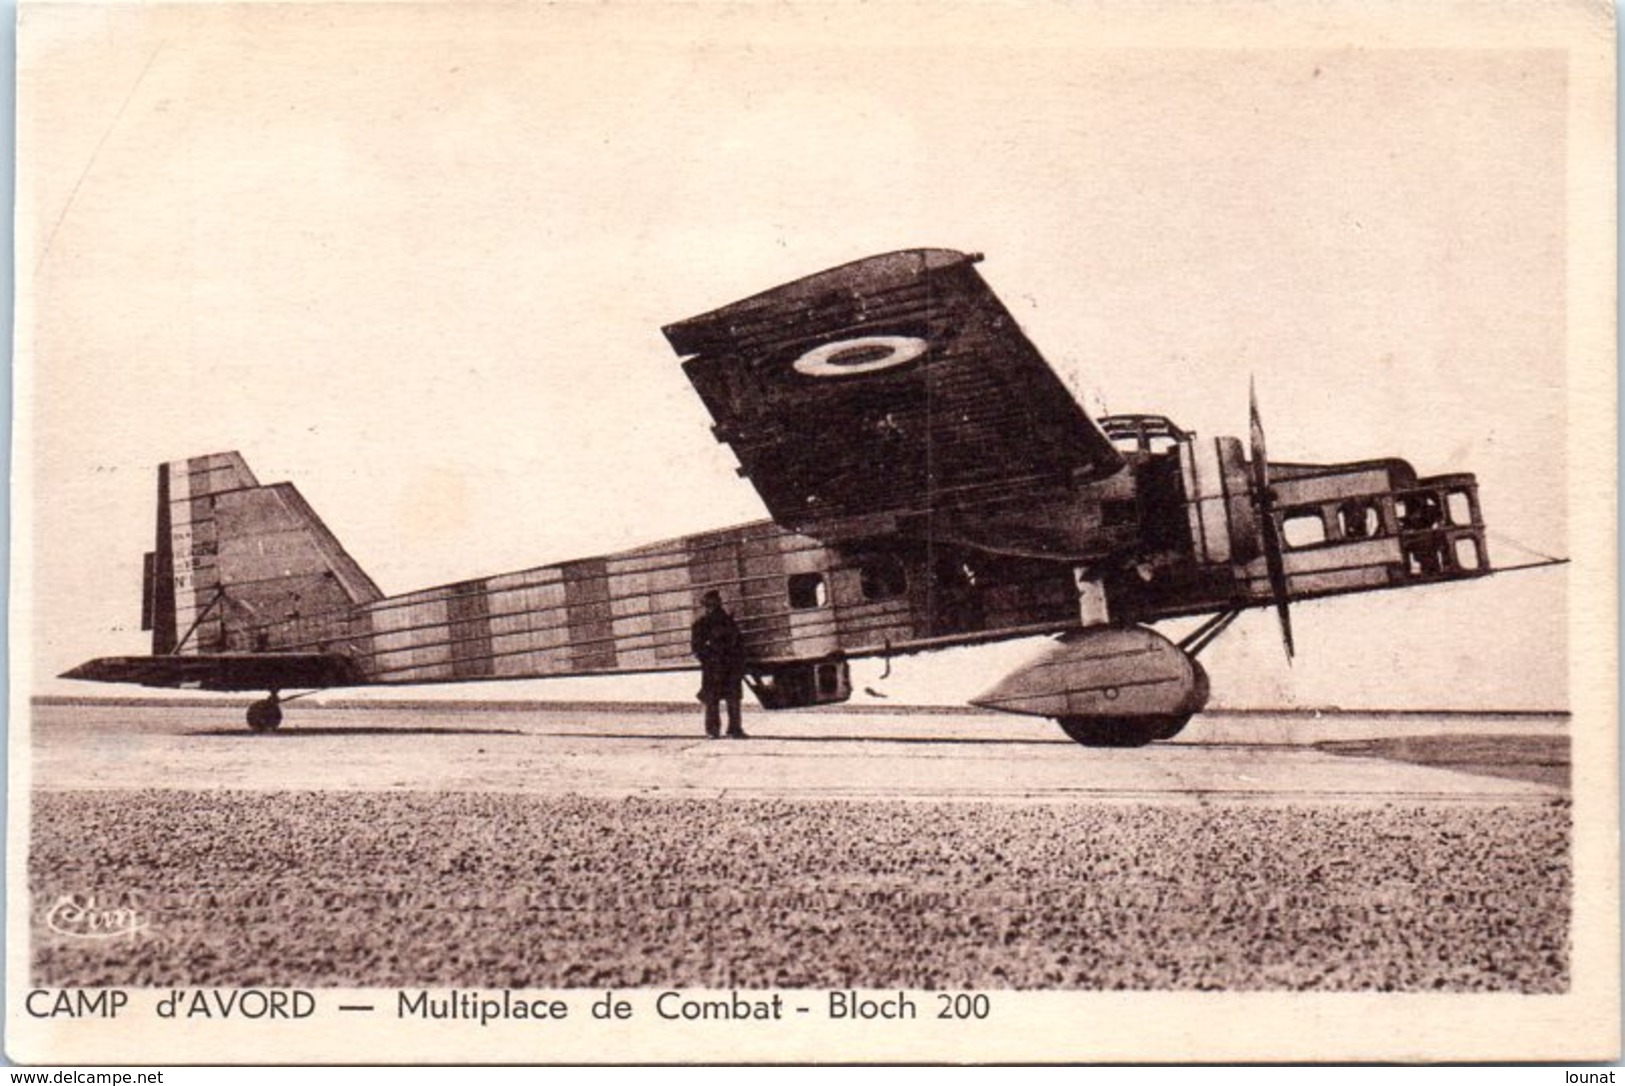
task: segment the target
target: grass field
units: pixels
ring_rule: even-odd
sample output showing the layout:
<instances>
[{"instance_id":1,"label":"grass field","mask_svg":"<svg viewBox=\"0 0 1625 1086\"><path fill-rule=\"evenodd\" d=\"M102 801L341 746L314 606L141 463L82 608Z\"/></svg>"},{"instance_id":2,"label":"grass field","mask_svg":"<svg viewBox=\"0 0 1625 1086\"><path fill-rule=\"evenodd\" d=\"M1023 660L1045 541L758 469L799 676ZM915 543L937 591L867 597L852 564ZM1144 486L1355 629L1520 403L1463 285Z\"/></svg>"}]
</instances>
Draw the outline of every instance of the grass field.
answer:
<instances>
[{"instance_id":1,"label":"grass field","mask_svg":"<svg viewBox=\"0 0 1625 1086\"><path fill-rule=\"evenodd\" d=\"M613 799L492 794L247 792L150 790L37 793L29 867L37 985L671 986L1470 991L1559 992L1569 978L1569 810L1566 802L1462 805L1024 804ZM55 932L45 919L61 900L136 908L146 927L132 934L96 939Z\"/></svg>"}]
</instances>

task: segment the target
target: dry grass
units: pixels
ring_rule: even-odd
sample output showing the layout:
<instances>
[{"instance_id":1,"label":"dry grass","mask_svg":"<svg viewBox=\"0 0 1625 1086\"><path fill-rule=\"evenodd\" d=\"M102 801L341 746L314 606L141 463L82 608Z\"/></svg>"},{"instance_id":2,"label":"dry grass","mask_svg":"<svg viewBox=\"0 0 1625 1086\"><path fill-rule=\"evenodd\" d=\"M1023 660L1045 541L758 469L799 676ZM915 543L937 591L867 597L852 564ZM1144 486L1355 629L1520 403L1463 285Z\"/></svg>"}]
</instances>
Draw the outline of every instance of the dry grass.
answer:
<instances>
[{"instance_id":1,"label":"dry grass","mask_svg":"<svg viewBox=\"0 0 1625 1086\"><path fill-rule=\"evenodd\" d=\"M39 794L30 860L35 982L50 985L280 985L590 987L611 986L1428 990L1562 991L1568 986L1569 814L1566 806L1309 807L606 800L473 794L152 791ZM94 941L52 934L42 917L67 894L141 907L152 927L137 935Z\"/></svg>"}]
</instances>

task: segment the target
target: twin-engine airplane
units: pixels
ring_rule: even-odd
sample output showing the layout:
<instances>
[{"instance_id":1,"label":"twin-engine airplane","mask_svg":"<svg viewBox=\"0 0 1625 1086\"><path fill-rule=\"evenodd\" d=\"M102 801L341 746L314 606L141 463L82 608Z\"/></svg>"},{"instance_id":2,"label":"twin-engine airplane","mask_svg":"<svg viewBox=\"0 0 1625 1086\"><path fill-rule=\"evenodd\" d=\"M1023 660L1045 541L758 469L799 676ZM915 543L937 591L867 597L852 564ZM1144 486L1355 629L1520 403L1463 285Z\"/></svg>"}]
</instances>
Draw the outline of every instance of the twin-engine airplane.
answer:
<instances>
[{"instance_id":1,"label":"twin-engine airplane","mask_svg":"<svg viewBox=\"0 0 1625 1086\"><path fill-rule=\"evenodd\" d=\"M1055 635L1051 650L974 701L980 707L1053 718L1083 745L1130 746L1173 737L1207 701L1210 683L1196 656L1246 608L1274 607L1288 656L1293 648L1288 604L1296 600L1473 578L1490 572L1474 475L1421 477L1401 458L1322 466L1268 461L1254 403L1249 452L1237 438L1201 438L1156 415L1086 416L973 267L981 256L928 248L879 255L810 276L663 329L684 369L773 519L606 555L386 597L289 483L261 485L236 452L172 462L158 468L156 551L146 556L142 628L152 630L152 656L97 658L66 673L67 678L222 691L269 690L246 714L254 730L278 726L281 691L694 669L689 630L704 591L718 590L747 640L750 687L768 710L842 702L851 695L848 660L1035 635ZM1149 627L1164 618L1212 615L1177 645Z\"/></svg>"}]
</instances>

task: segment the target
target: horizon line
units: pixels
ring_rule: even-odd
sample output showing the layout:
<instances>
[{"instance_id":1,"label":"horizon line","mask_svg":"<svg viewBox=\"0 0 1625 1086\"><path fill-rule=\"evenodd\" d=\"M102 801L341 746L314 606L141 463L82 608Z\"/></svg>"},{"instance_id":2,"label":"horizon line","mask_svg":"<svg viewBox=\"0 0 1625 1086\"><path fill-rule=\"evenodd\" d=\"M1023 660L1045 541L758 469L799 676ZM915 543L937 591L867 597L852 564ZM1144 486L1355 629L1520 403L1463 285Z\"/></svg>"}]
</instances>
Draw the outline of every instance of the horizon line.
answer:
<instances>
[{"instance_id":1,"label":"horizon line","mask_svg":"<svg viewBox=\"0 0 1625 1086\"><path fill-rule=\"evenodd\" d=\"M641 700L396 698L360 699L349 697L304 701L303 708L312 710L411 709L475 710L497 712L537 711L693 713L698 702L679 700ZM1331 705L1313 706L1233 706L1209 705L1203 714L1316 716L1320 715L1570 717L1573 711L1565 708L1444 708L1366 708ZM31 694L31 706L115 706L165 708L239 708L243 700L217 695L192 698L174 696ZM931 713L951 715L994 715L997 711L961 704L897 703L888 705L840 703L783 710L762 710L773 714L788 712L849 713L880 715Z\"/></svg>"}]
</instances>

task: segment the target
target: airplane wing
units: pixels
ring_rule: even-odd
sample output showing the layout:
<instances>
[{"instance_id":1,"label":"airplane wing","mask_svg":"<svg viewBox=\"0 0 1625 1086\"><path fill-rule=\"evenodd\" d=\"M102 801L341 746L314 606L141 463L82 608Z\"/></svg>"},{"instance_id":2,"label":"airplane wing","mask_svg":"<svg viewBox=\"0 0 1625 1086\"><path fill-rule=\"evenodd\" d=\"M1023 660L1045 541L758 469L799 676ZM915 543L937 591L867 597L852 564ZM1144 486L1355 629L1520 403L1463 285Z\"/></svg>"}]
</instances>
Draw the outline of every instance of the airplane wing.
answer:
<instances>
[{"instance_id":1,"label":"airplane wing","mask_svg":"<svg viewBox=\"0 0 1625 1086\"><path fill-rule=\"evenodd\" d=\"M1123 461L1099 427L1085 414L972 266L981 257L936 248L883 254L817 274L662 329L715 421L715 433L732 448L776 522L826 541L882 534L928 535L935 521L1002 520L997 511L1030 506L1036 497L1114 473Z\"/></svg>"},{"instance_id":2,"label":"airplane wing","mask_svg":"<svg viewBox=\"0 0 1625 1086\"><path fill-rule=\"evenodd\" d=\"M187 687L219 691L316 689L356 684L359 680L352 661L341 655L326 653L271 652L267 653L228 653L109 657L93 659L64 673L61 678L173 688Z\"/></svg>"}]
</instances>

